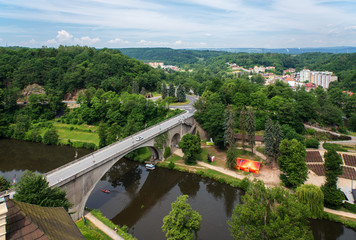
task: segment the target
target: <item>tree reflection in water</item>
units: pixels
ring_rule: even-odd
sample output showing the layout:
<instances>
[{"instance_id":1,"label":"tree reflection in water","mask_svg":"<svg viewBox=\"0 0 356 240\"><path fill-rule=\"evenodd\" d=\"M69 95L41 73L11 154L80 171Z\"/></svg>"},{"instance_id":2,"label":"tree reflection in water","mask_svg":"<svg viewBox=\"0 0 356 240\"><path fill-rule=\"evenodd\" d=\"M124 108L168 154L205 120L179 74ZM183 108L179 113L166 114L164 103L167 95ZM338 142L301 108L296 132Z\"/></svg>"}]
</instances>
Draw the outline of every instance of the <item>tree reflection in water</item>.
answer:
<instances>
[{"instance_id":1,"label":"tree reflection in water","mask_svg":"<svg viewBox=\"0 0 356 240\"><path fill-rule=\"evenodd\" d=\"M179 182L178 185L182 194L185 195L187 195L191 197L195 197L200 188L200 183L201 179L202 178L197 175L190 174L186 174Z\"/></svg>"},{"instance_id":2,"label":"tree reflection in water","mask_svg":"<svg viewBox=\"0 0 356 240\"><path fill-rule=\"evenodd\" d=\"M227 216L231 216L233 210L235 206L234 204L236 200L237 197L241 195L241 193L237 194L239 190L230 186L226 184L222 184L214 180L207 178L203 178L202 181L206 184L206 188L209 193L213 195L215 199L220 199L224 200L224 204L225 210Z\"/></svg>"},{"instance_id":3,"label":"tree reflection in water","mask_svg":"<svg viewBox=\"0 0 356 240\"><path fill-rule=\"evenodd\" d=\"M131 197L133 197L137 191L140 184L141 175L142 171L137 164L137 163L130 161L120 161L120 160L112 167L111 167L109 171L103 176L101 180L110 182L113 187L115 188L119 186L125 187L124 188L127 193L128 192Z\"/></svg>"}]
</instances>

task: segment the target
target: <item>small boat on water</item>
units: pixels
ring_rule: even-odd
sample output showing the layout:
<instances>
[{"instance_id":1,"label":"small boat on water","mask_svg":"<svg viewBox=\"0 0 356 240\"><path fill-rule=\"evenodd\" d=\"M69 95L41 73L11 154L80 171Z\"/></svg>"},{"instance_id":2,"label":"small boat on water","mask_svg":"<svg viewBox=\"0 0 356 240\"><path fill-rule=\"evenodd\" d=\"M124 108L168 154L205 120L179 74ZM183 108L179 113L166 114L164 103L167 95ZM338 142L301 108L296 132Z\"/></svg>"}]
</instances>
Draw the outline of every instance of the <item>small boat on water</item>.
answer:
<instances>
[{"instance_id":1,"label":"small boat on water","mask_svg":"<svg viewBox=\"0 0 356 240\"><path fill-rule=\"evenodd\" d=\"M147 164L145 165L146 169L150 170L154 170L155 169L155 165L151 164Z\"/></svg>"},{"instance_id":2,"label":"small boat on water","mask_svg":"<svg viewBox=\"0 0 356 240\"><path fill-rule=\"evenodd\" d=\"M102 189L100 190L105 193L110 193L110 190Z\"/></svg>"}]
</instances>

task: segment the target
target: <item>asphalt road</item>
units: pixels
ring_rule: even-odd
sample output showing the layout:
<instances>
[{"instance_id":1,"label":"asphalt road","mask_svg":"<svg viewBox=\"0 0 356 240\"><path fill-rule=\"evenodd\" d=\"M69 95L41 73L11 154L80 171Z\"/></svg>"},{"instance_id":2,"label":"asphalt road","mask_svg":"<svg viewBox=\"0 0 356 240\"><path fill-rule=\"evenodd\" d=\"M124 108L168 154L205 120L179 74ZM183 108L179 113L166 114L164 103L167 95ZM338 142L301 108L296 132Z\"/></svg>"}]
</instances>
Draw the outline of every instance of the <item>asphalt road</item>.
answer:
<instances>
[{"instance_id":1,"label":"asphalt road","mask_svg":"<svg viewBox=\"0 0 356 240\"><path fill-rule=\"evenodd\" d=\"M87 169L97 164L104 163L107 159L119 154L120 153L130 152L134 148L153 138L161 133L165 132L170 129L180 124L181 120L186 119L192 116L194 113L193 103L197 100L191 96L186 97L192 102L185 106L176 106L187 111L185 113L160 123L126 138L109 146L108 146L81 158L76 161L58 168L46 174L47 180L50 186L56 185L56 184L74 176ZM141 136L143 139L139 141L136 141L136 137Z\"/></svg>"}]
</instances>

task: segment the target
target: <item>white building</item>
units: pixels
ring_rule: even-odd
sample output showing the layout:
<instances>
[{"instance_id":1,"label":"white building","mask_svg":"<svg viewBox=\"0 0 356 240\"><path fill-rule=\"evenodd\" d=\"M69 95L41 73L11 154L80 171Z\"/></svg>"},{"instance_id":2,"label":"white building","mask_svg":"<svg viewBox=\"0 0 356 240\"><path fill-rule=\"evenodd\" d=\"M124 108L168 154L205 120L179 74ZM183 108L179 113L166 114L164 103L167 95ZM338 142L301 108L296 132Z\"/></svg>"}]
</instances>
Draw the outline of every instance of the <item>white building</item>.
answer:
<instances>
[{"instance_id":1,"label":"white building","mask_svg":"<svg viewBox=\"0 0 356 240\"><path fill-rule=\"evenodd\" d=\"M329 87L330 82L338 80L336 76L332 76L333 73L331 72L326 71L322 72L316 71L311 71L308 69L303 69L299 74L300 76L299 81L301 82L305 82L307 81L312 83L317 86L321 86L326 89Z\"/></svg>"}]
</instances>

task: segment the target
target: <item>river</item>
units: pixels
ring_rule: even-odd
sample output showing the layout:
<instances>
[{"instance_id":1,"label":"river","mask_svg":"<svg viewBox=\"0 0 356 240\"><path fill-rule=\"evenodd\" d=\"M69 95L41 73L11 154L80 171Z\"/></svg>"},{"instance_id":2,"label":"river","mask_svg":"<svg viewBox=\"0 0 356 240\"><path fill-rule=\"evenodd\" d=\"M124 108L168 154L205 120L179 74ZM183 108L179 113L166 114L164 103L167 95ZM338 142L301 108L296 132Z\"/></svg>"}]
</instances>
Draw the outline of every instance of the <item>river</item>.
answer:
<instances>
[{"instance_id":1,"label":"river","mask_svg":"<svg viewBox=\"0 0 356 240\"><path fill-rule=\"evenodd\" d=\"M170 205L179 195L186 194L190 196L188 202L192 207L202 215L201 229L198 233L199 239L231 239L226 222L230 217L235 206L240 200L240 190L207 178L202 178L194 174L184 173L162 168L157 168L153 171L147 171L142 164L126 160L121 160L108 171L97 185L88 200L87 207L98 209L116 224L129 226L129 232L139 239L165 239L164 234L161 229L163 217L169 213L171 207ZM0 174L11 180L16 174L17 180L26 169L43 173L47 172L68 162L74 160L75 149L68 147L46 145L13 140L2 140L0 142ZM338 239L343 240L356 239L356 232L338 223L321 220L312 220L311 227L316 240L331 240ZM78 157L89 153L89 150L78 150ZM101 189L111 190L110 194L102 193Z\"/></svg>"}]
</instances>

